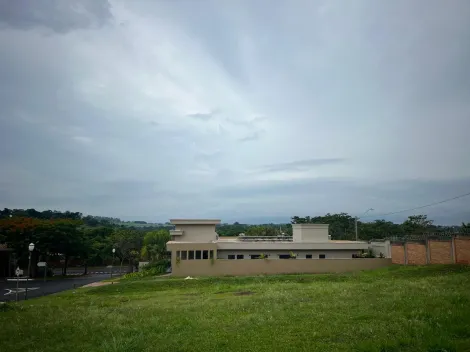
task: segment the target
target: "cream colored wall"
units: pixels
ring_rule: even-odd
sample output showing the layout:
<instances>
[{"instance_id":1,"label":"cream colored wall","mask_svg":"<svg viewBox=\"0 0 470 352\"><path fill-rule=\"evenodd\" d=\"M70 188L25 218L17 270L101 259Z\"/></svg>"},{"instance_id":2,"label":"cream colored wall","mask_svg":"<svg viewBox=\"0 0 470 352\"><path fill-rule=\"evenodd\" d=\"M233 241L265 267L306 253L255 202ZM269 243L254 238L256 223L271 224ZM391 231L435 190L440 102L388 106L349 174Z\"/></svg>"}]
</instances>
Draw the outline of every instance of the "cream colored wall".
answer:
<instances>
[{"instance_id":1,"label":"cream colored wall","mask_svg":"<svg viewBox=\"0 0 470 352\"><path fill-rule=\"evenodd\" d=\"M296 254L298 259L305 259L307 254L312 254L312 259L318 259L320 254L325 254L327 259L348 259L352 258L352 254L358 254L362 251L358 250L322 250L324 251L319 250L297 251L294 250L293 253ZM249 255L256 254L268 254L268 258L273 259L278 259L279 254L289 254L289 251L280 251L258 250L251 250L247 251L241 250L221 250L219 249L217 253L217 258L222 259L228 259L228 255L244 255L244 259L251 259Z\"/></svg>"},{"instance_id":2,"label":"cream colored wall","mask_svg":"<svg viewBox=\"0 0 470 352\"><path fill-rule=\"evenodd\" d=\"M370 249L372 250L373 254L379 257L380 253L383 253L386 258L391 258L391 247L390 242L391 241L387 240L386 241L378 242L371 242L369 246Z\"/></svg>"},{"instance_id":3,"label":"cream colored wall","mask_svg":"<svg viewBox=\"0 0 470 352\"><path fill-rule=\"evenodd\" d=\"M293 234L293 242L308 242L310 243L315 242L328 242L328 224L292 224Z\"/></svg>"},{"instance_id":4,"label":"cream colored wall","mask_svg":"<svg viewBox=\"0 0 470 352\"><path fill-rule=\"evenodd\" d=\"M218 259L213 261L207 260L196 260L182 261L172 266L172 276L213 276L236 275L288 274L299 273L336 273L375 269L392 265L391 259L367 258L363 259L341 259L309 260L288 260L270 259L228 260Z\"/></svg>"},{"instance_id":5,"label":"cream colored wall","mask_svg":"<svg viewBox=\"0 0 470 352\"><path fill-rule=\"evenodd\" d=\"M186 225L175 225L175 230L180 230L184 231L182 236L174 236L173 241L191 242L208 242L215 241L217 234L215 230L215 225L211 224L190 224Z\"/></svg>"}]
</instances>

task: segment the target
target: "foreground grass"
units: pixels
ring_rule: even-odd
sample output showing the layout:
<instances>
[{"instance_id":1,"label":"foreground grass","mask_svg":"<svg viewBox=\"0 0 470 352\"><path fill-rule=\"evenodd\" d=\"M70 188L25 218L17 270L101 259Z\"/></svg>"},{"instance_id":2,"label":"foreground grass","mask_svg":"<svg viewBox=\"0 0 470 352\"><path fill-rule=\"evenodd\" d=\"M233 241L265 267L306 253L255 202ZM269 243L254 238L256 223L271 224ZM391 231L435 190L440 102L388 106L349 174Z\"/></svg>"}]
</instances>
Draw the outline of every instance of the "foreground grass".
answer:
<instances>
[{"instance_id":1,"label":"foreground grass","mask_svg":"<svg viewBox=\"0 0 470 352\"><path fill-rule=\"evenodd\" d=\"M294 275L239 278L213 278L194 280L155 278L135 281L123 280L118 284L89 289L85 288L15 304L0 313L0 351L274 351L470 351L470 267L450 266L430 266L426 267L396 267L350 275Z\"/></svg>"}]
</instances>

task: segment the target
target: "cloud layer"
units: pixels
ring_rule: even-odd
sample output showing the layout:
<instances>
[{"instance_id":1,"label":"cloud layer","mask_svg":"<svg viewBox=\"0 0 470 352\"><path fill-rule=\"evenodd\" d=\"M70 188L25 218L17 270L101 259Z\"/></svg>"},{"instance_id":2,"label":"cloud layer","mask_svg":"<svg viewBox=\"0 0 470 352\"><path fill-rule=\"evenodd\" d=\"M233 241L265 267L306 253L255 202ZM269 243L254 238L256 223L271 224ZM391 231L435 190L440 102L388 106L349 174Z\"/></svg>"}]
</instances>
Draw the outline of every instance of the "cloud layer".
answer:
<instances>
[{"instance_id":1,"label":"cloud layer","mask_svg":"<svg viewBox=\"0 0 470 352\"><path fill-rule=\"evenodd\" d=\"M371 207L379 214L412 207L470 192L470 142L467 135L470 127L470 4L464 0L447 3L438 0L392 1L363 0L348 4L338 0L312 1L209 1L185 2L111 1L0 1L0 135L1 141L0 206L66 209L95 214L163 221L171 217L219 217L228 221L245 219L255 216L284 216L342 211L358 214ZM449 222L470 221L469 198L429 209Z\"/></svg>"}]
</instances>

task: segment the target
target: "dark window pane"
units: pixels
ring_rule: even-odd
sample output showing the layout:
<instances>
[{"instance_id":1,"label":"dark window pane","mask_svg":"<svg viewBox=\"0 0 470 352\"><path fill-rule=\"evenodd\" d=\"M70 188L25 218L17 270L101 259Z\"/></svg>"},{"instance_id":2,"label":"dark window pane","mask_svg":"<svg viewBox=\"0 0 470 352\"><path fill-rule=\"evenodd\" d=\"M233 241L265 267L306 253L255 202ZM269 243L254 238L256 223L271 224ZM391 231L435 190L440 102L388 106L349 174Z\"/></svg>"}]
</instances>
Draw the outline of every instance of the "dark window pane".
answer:
<instances>
[{"instance_id":1,"label":"dark window pane","mask_svg":"<svg viewBox=\"0 0 470 352\"><path fill-rule=\"evenodd\" d=\"M235 255L228 255L228 259L235 259Z\"/></svg>"},{"instance_id":2,"label":"dark window pane","mask_svg":"<svg viewBox=\"0 0 470 352\"><path fill-rule=\"evenodd\" d=\"M176 258L180 258L180 251L176 251Z\"/></svg>"},{"instance_id":3,"label":"dark window pane","mask_svg":"<svg viewBox=\"0 0 470 352\"><path fill-rule=\"evenodd\" d=\"M209 257L208 251L209 250L204 250L203 253L203 259L209 259L209 258L208 255Z\"/></svg>"},{"instance_id":4,"label":"dark window pane","mask_svg":"<svg viewBox=\"0 0 470 352\"><path fill-rule=\"evenodd\" d=\"M189 260L193 260L194 258L194 251L188 251L188 258Z\"/></svg>"},{"instance_id":5,"label":"dark window pane","mask_svg":"<svg viewBox=\"0 0 470 352\"><path fill-rule=\"evenodd\" d=\"M288 254L281 254L283 255L279 255L279 259L290 259L290 255Z\"/></svg>"},{"instance_id":6,"label":"dark window pane","mask_svg":"<svg viewBox=\"0 0 470 352\"><path fill-rule=\"evenodd\" d=\"M210 259L213 259L214 257L214 251L212 250L209 251Z\"/></svg>"},{"instance_id":7,"label":"dark window pane","mask_svg":"<svg viewBox=\"0 0 470 352\"><path fill-rule=\"evenodd\" d=\"M197 251L196 252L196 258L194 259L201 259L201 252L203 252L199 250Z\"/></svg>"},{"instance_id":8,"label":"dark window pane","mask_svg":"<svg viewBox=\"0 0 470 352\"><path fill-rule=\"evenodd\" d=\"M182 251L181 254L181 259L183 260L187 260L187 251Z\"/></svg>"},{"instance_id":9,"label":"dark window pane","mask_svg":"<svg viewBox=\"0 0 470 352\"><path fill-rule=\"evenodd\" d=\"M325 259L326 257L326 255L324 254L320 254L319 257L321 259Z\"/></svg>"},{"instance_id":10,"label":"dark window pane","mask_svg":"<svg viewBox=\"0 0 470 352\"><path fill-rule=\"evenodd\" d=\"M259 259L260 258L260 254L255 254L257 255L250 255L251 259Z\"/></svg>"},{"instance_id":11,"label":"dark window pane","mask_svg":"<svg viewBox=\"0 0 470 352\"><path fill-rule=\"evenodd\" d=\"M235 258L240 259L244 259L244 255L237 255L237 257Z\"/></svg>"},{"instance_id":12,"label":"dark window pane","mask_svg":"<svg viewBox=\"0 0 470 352\"><path fill-rule=\"evenodd\" d=\"M307 254L306 257L306 259L312 259L312 254Z\"/></svg>"}]
</instances>

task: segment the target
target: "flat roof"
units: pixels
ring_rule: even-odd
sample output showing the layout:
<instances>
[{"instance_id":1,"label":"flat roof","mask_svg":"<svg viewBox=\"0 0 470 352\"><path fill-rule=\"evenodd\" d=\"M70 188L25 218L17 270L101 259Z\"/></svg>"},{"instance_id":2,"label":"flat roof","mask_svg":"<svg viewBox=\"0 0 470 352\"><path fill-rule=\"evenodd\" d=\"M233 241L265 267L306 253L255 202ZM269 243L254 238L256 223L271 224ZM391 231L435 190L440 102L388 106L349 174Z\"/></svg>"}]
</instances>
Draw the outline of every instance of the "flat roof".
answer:
<instances>
[{"instance_id":1,"label":"flat roof","mask_svg":"<svg viewBox=\"0 0 470 352\"><path fill-rule=\"evenodd\" d=\"M174 225L216 225L221 223L221 220L217 219L170 219L170 223Z\"/></svg>"}]
</instances>

